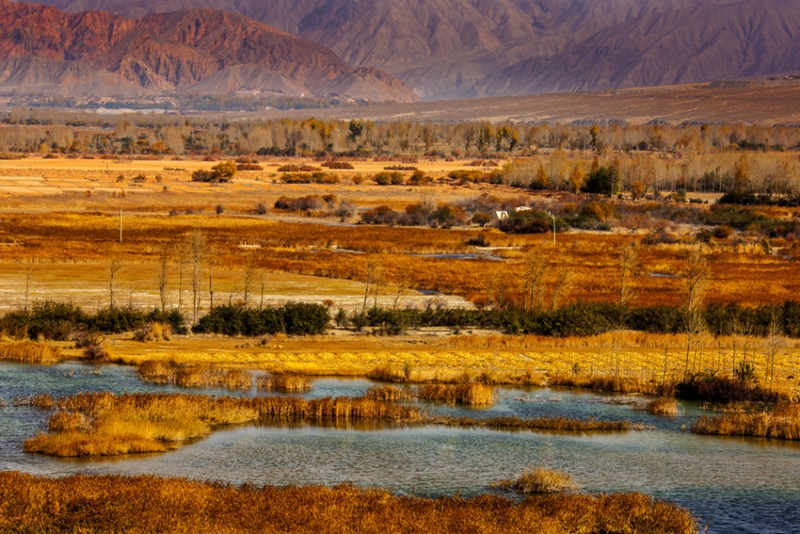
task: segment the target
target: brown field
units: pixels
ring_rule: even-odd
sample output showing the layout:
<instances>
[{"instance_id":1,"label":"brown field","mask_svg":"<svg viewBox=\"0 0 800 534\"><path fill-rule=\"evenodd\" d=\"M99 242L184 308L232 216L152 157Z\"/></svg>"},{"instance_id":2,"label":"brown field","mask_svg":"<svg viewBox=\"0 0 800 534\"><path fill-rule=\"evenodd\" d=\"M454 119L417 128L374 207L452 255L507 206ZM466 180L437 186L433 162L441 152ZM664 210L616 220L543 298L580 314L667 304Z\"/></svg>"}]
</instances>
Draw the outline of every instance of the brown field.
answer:
<instances>
[{"instance_id":1,"label":"brown field","mask_svg":"<svg viewBox=\"0 0 800 534\"><path fill-rule=\"evenodd\" d=\"M359 118L373 120L407 120L411 117L432 121L455 121L474 120L497 121L532 121L569 123L576 120L603 121L612 118L631 122L644 123L654 120L675 124L686 122L732 123L747 122L766 125L779 124L796 124L800 119L800 113L796 105L800 83L770 84L766 79L751 82L733 82L718 88L708 83L571 93L562 93L425 102L406 104L385 104L356 107L298 110L275 110L267 113L259 112L259 118L276 119L282 118L301 119L311 117L324 120Z\"/></svg>"},{"instance_id":2,"label":"brown field","mask_svg":"<svg viewBox=\"0 0 800 534\"><path fill-rule=\"evenodd\" d=\"M320 533L374 533L399 532L508 534L519 533L552 534L582 532L634 532L642 534L689 534L698 532L696 521L685 509L639 494L575 494L537 497L518 501L490 495L467 499L456 497L427 498L417 497L399 497L382 490L364 490L345 485L329 488L314 486L277 488L238 487L157 477L85 476L81 475L59 478L44 478L13 472L0 473L0 530L7 532L47 532L51 531L110 532L131 531L133 524L137 532L204 533L272 532Z\"/></svg>"}]
</instances>

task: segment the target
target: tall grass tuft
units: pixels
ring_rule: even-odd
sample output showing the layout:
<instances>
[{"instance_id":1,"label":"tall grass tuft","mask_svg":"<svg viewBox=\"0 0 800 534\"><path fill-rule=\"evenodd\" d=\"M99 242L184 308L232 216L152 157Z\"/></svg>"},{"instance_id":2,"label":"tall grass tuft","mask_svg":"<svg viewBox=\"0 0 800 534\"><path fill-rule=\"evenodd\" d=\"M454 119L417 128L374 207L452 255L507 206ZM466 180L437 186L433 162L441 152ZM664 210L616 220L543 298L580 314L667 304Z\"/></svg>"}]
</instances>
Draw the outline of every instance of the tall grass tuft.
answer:
<instances>
[{"instance_id":1,"label":"tall grass tuft","mask_svg":"<svg viewBox=\"0 0 800 534\"><path fill-rule=\"evenodd\" d=\"M138 369L140 377L147 382L162 384L173 384L183 387L194 387L198 388L213 387L221 387L233 390L249 390L253 384L251 374L247 371L239 369L223 369L206 366L186 366L156 361L142 362Z\"/></svg>"},{"instance_id":2,"label":"tall grass tuft","mask_svg":"<svg viewBox=\"0 0 800 534\"><path fill-rule=\"evenodd\" d=\"M634 393L653 395L661 393L663 386L654 381L643 381L635 377L596 375L588 375L580 374L578 375L556 375L549 380L549 386L559 386L629 394Z\"/></svg>"},{"instance_id":3,"label":"tall grass tuft","mask_svg":"<svg viewBox=\"0 0 800 534\"><path fill-rule=\"evenodd\" d=\"M55 478L44 478L16 472L0 472L0 531L5 532L161 532L224 533L233 534L259 532L301 532L327 534L358 531L367 534L393 532L512 534L531 533L562 534L580 532L626 532L642 534L697 534L696 519L684 508L640 494L555 494L520 500L492 495L471 498L449 497L433 498L398 496L383 490L364 490L347 484L334 487L313 486L261 487L246 485L240 487L150 476L126 477L115 475L78 475Z\"/></svg>"},{"instance_id":4,"label":"tall grass tuft","mask_svg":"<svg viewBox=\"0 0 800 534\"><path fill-rule=\"evenodd\" d=\"M674 416L678 414L678 407L677 400L673 398L663 397L651 400L652 401L641 402L634 405L634 409L647 412L654 415L670 416Z\"/></svg>"},{"instance_id":5,"label":"tall grass tuft","mask_svg":"<svg viewBox=\"0 0 800 534\"><path fill-rule=\"evenodd\" d=\"M27 363L49 364L61 361L61 355L59 349L51 346L35 342L26 341L28 342L14 342L0 343L0 360L6 360Z\"/></svg>"},{"instance_id":6,"label":"tall grass tuft","mask_svg":"<svg viewBox=\"0 0 800 534\"><path fill-rule=\"evenodd\" d=\"M462 384L428 384L418 387L416 391L416 396L420 399L429 401L440 402L451 404L462 404L472 406L487 406L493 404L494 400L494 390L489 386L479 383L464 383Z\"/></svg>"},{"instance_id":7,"label":"tall grass tuft","mask_svg":"<svg viewBox=\"0 0 800 534\"><path fill-rule=\"evenodd\" d=\"M574 481L570 475L561 471L542 467L536 467L538 468L528 469L518 476L514 482L508 485L509 489L512 489L518 493L525 494L535 494L554 493L577 490L581 487Z\"/></svg>"},{"instance_id":8,"label":"tall grass tuft","mask_svg":"<svg viewBox=\"0 0 800 534\"><path fill-rule=\"evenodd\" d=\"M386 402L407 401L412 400L414 397L413 391L409 389L388 385L382 385L378 386L373 386L367 390L364 396L369 399Z\"/></svg>"},{"instance_id":9,"label":"tall grass tuft","mask_svg":"<svg viewBox=\"0 0 800 534\"><path fill-rule=\"evenodd\" d=\"M257 383L257 388L267 390L289 392L299 392L309 390L313 388L313 382L311 378L305 375L293 373L274 373L258 378Z\"/></svg>"},{"instance_id":10,"label":"tall grass tuft","mask_svg":"<svg viewBox=\"0 0 800 534\"><path fill-rule=\"evenodd\" d=\"M739 413L712 417L702 416L692 424L691 431L697 434L725 436L740 436L757 437L788 440L800 440L800 405L793 403L781 403L772 411L765 411L753 413Z\"/></svg>"}]
</instances>

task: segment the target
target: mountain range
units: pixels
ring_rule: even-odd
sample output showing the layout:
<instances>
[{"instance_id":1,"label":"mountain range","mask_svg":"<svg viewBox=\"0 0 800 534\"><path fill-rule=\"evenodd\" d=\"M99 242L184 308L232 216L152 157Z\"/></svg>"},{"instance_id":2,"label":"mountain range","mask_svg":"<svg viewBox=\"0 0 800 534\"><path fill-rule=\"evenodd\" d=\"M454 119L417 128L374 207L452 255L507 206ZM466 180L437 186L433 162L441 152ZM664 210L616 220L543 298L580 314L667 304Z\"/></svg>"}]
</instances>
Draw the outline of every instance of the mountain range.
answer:
<instances>
[{"instance_id":1,"label":"mountain range","mask_svg":"<svg viewBox=\"0 0 800 534\"><path fill-rule=\"evenodd\" d=\"M198 9L152 14L133 19L101 11L66 13L51 6L0 1L0 91L13 94L44 94L130 97L171 94L177 91L202 94L247 91L288 95L340 95L370 100L408 102L419 99L407 85L383 71L366 67L353 67L323 46L247 18L238 13L207 9Z\"/></svg>"},{"instance_id":2,"label":"mountain range","mask_svg":"<svg viewBox=\"0 0 800 534\"><path fill-rule=\"evenodd\" d=\"M422 97L432 99L521 94L693 83L721 79L760 77L800 72L800 2L796 0L42 0L72 12L100 9L131 17L188 8L209 7L232 11L325 46L353 66L380 68L404 81Z\"/></svg>"}]
</instances>

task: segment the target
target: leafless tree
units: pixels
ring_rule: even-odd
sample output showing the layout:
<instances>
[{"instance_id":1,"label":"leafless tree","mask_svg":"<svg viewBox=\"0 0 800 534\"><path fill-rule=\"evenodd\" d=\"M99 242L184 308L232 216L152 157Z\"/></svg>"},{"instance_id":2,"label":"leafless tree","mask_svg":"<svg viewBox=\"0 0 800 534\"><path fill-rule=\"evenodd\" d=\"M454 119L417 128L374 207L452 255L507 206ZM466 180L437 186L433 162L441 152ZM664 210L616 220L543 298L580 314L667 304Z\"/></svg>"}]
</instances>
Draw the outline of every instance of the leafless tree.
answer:
<instances>
[{"instance_id":1,"label":"leafless tree","mask_svg":"<svg viewBox=\"0 0 800 534\"><path fill-rule=\"evenodd\" d=\"M168 270L171 254L171 247L167 244L163 244L158 248L157 252L159 263L159 268L157 280L162 313L166 310L167 302L168 276Z\"/></svg>"},{"instance_id":2,"label":"leafless tree","mask_svg":"<svg viewBox=\"0 0 800 534\"><path fill-rule=\"evenodd\" d=\"M123 264L121 259L117 256L113 256L109 263L109 309L113 310L115 306L115 297L119 290L115 283L115 279L119 270L121 269Z\"/></svg>"},{"instance_id":3,"label":"leafless tree","mask_svg":"<svg viewBox=\"0 0 800 534\"><path fill-rule=\"evenodd\" d=\"M702 333L705 327L702 311L702 307L710 275L709 265L700 248L696 248L691 250L685 262L681 277L683 281L684 291L683 317L684 327L687 334L687 344L684 375L684 379L688 375L691 346L696 337Z\"/></svg>"},{"instance_id":4,"label":"leafless tree","mask_svg":"<svg viewBox=\"0 0 800 534\"><path fill-rule=\"evenodd\" d=\"M524 306L525 312L539 312L542 310L544 301L545 277L548 267L548 260L545 254L542 250L534 250L527 255L523 263L523 284Z\"/></svg>"},{"instance_id":5,"label":"leafless tree","mask_svg":"<svg viewBox=\"0 0 800 534\"><path fill-rule=\"evenodd\" d=\"M188 236L188 254L189 260L192 270L192 325L197 324L197 319L201 298L200 289L202 264L205 256L206 238L200 230L196 229Z\"/></svg>"}]
</instances>

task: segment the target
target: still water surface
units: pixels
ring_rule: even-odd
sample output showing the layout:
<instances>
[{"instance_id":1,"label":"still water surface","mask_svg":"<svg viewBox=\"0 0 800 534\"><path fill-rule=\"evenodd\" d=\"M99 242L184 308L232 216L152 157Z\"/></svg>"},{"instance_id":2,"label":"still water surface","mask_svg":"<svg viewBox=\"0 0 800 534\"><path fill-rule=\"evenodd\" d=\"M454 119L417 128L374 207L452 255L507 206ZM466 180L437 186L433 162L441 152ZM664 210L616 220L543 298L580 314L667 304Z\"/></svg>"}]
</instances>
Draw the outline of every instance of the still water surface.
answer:
<instances>
[{"instance_id":1,"label":"still water surface","mask_svg":"<svg viewBox=\"0 0 800 534\"><path fill-rule=\"evenodd\" d=\"M800 533L800 444L754 439L700 437L680 430L702 412L688 403L677 418L658 418L632 410L627 397L560 390L499 388L498 402L488 409L471 409L425 404L428 412L488 418L499 415L588 417L631 421L656 426L654 430L624 433L566 434L384 425L342 428L301 425L239 427L218 431L209 437L168 453L107 459L59 459L23 453L21 441L46 427L47 412L12 405L13 398L47 392L59 397L84 391L139 392L180 392L237 395L265 394L256 391L233 393L223 390L189 390L143 383L132 368L112 365L94 366L77 363L41 366L0 363L0 397L9 405L0 409L0 470L17 470L49 476L77 473L110 474L152 474L255 484L335 484L348 481L363 487L382 487L397 493L425 495L455 494L470 495L486 492L488 483L510 477L535 464L568 471L587 491L639 491L683 505L693 511L713 533L741 532ZM363 394L373 383L367 380L317 379L313 390L302 394L306 398Z\"/></svg>"}]
</instances>

